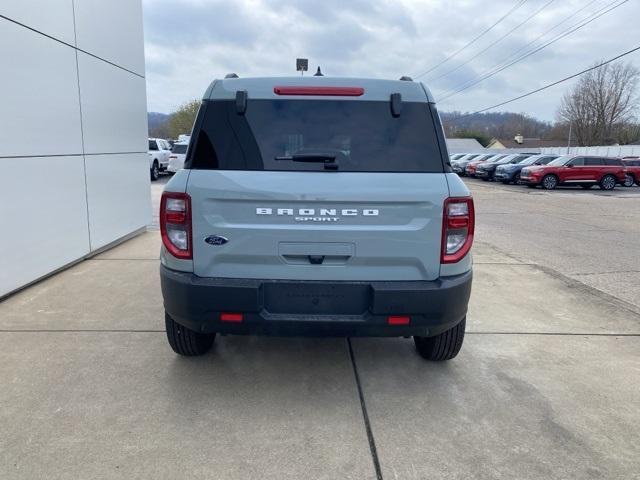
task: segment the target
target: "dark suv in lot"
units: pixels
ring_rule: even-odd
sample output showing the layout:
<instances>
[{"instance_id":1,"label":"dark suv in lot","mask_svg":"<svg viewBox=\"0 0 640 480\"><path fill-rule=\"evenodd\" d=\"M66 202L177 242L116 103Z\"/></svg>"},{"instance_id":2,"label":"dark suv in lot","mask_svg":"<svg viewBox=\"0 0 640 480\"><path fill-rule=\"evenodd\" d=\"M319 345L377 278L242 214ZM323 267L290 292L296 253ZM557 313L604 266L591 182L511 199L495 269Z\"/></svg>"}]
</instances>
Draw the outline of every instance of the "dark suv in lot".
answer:
<instances>
[{"instance_id":1,"label":"dark suv in lot","mask_svg":"<svg viewBox=\"0 0 640 480\"><path fill-rule=\"evenodd\" d=\"M523 168L527 166L541 165L545 165L558 158L558 155L534 155L523 160L517 163L510 163L502 165L498 165L495 170L494 177L497 180L506 184L511 183L520 183L520 174Z\"/></svg>"},{"instance_id":2,"label":"dark suv in lot","mask_svg":"<svg viewBox=\"0 0 640 480\"><path fill-rule=\"evenodd\" d=\"M521 181L531 187L539 185L548 190L554 189L559 185L579 185L583 188L587 189L597 184L603 190L613 190L617 184L624 184L626 176L626 169L621 159L617 158L596 157L569 155L558 158L546 165L524 167L521 172Z\"/></svg>"},{"instance_id":3,"label":"dark suv in lot","mask_svg":"<svg viewBox=\"0 0 640 480\"><path fill-rule=\"evenodd\" d=\"M478 165L475 173L476 177L481 178L486 181L493 180L497 167L501 165L516 164L531 156L533 154L513 154L494 161L488 161Z\"/></svg>"}]
</instances>

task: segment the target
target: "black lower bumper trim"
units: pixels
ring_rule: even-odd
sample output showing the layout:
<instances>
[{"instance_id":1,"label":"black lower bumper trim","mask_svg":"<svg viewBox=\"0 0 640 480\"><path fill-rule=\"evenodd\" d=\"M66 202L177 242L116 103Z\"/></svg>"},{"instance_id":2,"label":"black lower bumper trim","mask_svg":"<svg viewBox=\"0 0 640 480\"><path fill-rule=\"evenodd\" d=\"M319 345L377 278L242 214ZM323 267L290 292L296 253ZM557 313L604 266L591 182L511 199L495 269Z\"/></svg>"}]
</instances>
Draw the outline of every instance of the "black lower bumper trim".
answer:
<instances>
[{"instance_id":1,"label":"black lower bumper trim","mask_svg":"<svg viewBox=\"0 0 640 480\"><path fill-rule=\"evenodd\" d=\"M210 278L199 277L193 274L171 270L161 265L161 283L165 310L177 322L195 331L241 334L324 336L380 336L435 335L453 327L465 317L471 290L472 272L433 281L343 282ZM219 317L222 312L243 313L243 322L222 322ZM409 325L388 325L388 316L410 316Z\"/></svg>"}]
</instances>

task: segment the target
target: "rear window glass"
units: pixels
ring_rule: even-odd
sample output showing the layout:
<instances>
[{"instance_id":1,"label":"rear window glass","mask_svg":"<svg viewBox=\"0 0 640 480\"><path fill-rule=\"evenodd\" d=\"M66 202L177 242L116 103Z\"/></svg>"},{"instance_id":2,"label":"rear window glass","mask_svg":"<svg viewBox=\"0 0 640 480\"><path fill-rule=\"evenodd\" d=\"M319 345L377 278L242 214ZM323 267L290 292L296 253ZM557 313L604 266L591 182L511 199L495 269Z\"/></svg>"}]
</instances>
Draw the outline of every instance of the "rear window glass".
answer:
<instances>
[{"instance_id":1,"label":"rear window glass","mask_svg":"<svg viewBox=\"0 0 640 480\"><path fill-rule=\"evenodd\" d=\"M436 128L428 103L403 102L400 117L392 116L389 102L372 101L320 100L249 100L245 115L237 115L234 101L203 102L204 114L195 145L189 155L188 164L191 168L235 170L324 171L326 163L335 163L339 171L370 172L443 172L443 162L437 138Z\"/></svg>"},{"instance_id":2,"label":"rear window glass","mask_svg":"<svg viewBox=\"0 0 640 480\"><path fill-rule=\"evenodd\" d=\"M151 140L149 140L149 150L158 150L158 147L155 141Z\"/></svg>"},{"instance_id":3,"label":"rear window glass","mask_svg":"<svg viewBox=\"0 0 640 480\"><path fill-rule=\"evenodd\" d=\"M174 144L174 146L172 148L172 152L178 154L185 154L187 150L188 145L182 144Z\"/></svg>"}]
</instances>

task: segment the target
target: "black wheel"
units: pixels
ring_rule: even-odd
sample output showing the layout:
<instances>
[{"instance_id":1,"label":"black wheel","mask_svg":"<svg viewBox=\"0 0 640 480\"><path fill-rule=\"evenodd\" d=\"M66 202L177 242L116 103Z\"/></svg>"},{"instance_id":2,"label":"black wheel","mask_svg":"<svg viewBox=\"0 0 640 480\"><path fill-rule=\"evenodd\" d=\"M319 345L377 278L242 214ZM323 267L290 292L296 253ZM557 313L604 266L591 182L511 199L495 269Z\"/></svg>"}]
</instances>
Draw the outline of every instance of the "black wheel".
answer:
<instances>
[{"instance_id":1,"label":"black wheel","mask_svg":"<svg viewBox=\"0 0 640 480\"><path fill-rule=\"evenodd\" d=\"M631 175L627 174L626 176L625 174L625 180L623 184L626 187L632 187L635 182L634 177Z\"/></svg>"},{"instance_id":2,"label":"black wheel","mask_svg":"<svg viewBox=\"0 0 640 480\"><path fill-rule=\"evenodd\" d=\"M152 166L150 172L151 180L154 181L158 180L160 171L158 163L155 159Z\"/></svg>"},{"instance_id":3,"label":"black wheel","mask_svg":"<svg viewBox=\"0 0 640 480\"><path fill-rule=\"evenodd\" d=\"M215 333L211 334L205 334L196 332L181 325L176 322L165 312L165 322L167 338L170 345L174 352L184 356L199 356L207 353L210 349L215 338Z\"/></svg>"},{"instance_id":4,"label":"black wheel","mask_svg":"<svg viewBox=\"0 0 640 480\"><path fill-rule=\"evenodd\" d=\"M544 188L548 190L552 190L556 188L558 184L558 178L554 175L550 174L543 177L541 184Z\"/></svg>"},{"instance_id":5,"label":"black wheel","mask_svg":"<svg viewBox=\"0 0 640 480\"><path fill-rule=\"evenodd\" d=\"M612 175L605 175L600 181L599 185L601 190L613 190L615 187L617 182L616 178Z\"/></svg>"},{"instance_id":6,"label":"black wheel","mask_svg":"<svg viewBox=\"0 0 640 480\"><path fill-rule=\"evenodd\" d=\"M423 358L433 361L440 361L449 360L455 358L460 350L463 342L465 331L466 317L461 322L454 327L434 337L426 337L414 336L414 340L417 351Z\"/></svg>"},{"instance_id":7,"label":"black wheel","mask_svg":"<svg viewBox=\"0 0 640 480\"><path fill-rule=\"evenodd\" d=\"M513 183L516 184L520 184L521 182L521 176L519 172L514 176L513 181Z\"/></svg>"},{"instance_id":8,"label":"black wheel","mask_svg":"<svg viewBox=\"0 0 640 480\"><path fill-rule=\"evenodd\" d=\"M591 184L583 184L579 186L583 187L582 188L586 190L592 188L593 185Z\"/></svg>"}]
</instances>

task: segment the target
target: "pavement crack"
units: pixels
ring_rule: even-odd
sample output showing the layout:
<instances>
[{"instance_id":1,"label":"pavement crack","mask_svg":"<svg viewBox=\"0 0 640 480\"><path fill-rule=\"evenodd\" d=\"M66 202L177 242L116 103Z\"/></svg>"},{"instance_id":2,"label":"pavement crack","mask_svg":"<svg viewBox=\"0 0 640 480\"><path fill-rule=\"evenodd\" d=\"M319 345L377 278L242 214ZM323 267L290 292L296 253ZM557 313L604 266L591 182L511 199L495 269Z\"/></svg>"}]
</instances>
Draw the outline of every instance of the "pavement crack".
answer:
<instances>
[{"instance_id":1,"label":"pavement crack","mask_svg":"<svg viewBox=\"0 0 640 480\"><path fill-rule=\"evenodd\" d=\"M382 473L376 446L367 410L362 387L358 371L352 346L351 339L347 337L347 341L350 358L352 365L357 388L365 427L377 480L383 480Z\"/></svg>"},{"instance_id":2,"label":"pavement crack","mask_svg":"<svg viewBox=\"0 0 640 480\"><path fill-rule=\"evenodd\" d=\"M567 275L572 276L585 276L596 275L613 274L636 273L640 273L640 270L615 270L617 271L613 271L591 272L586 272L570 273Z\"/></svg>"}]
</instances>

